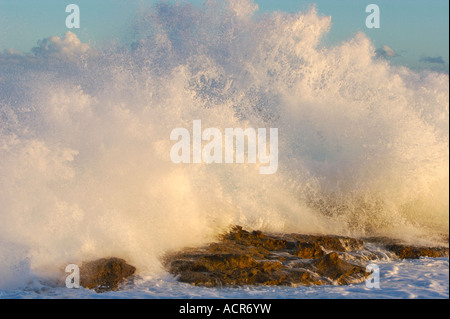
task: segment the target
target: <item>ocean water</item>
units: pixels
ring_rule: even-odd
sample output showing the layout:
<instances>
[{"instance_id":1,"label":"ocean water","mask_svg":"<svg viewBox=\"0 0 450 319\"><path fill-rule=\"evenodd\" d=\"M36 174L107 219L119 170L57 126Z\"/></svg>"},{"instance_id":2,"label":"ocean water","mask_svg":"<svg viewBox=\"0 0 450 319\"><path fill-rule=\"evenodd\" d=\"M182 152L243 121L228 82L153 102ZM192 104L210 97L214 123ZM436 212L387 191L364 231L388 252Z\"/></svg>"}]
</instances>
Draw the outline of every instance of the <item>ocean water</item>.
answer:
<instances>
[{"instance_id":1,"label":"ocean water","mask_svg":"<svg viewBox=\"0 0 450 319\"><path fill-rule=\"evenodd\" d=\"M35 286L42 278L55 277L64 265L109 256L121 257L137 267L141 281L121 292L101 295L106 297L251 296L297 297L320 296L448 297L448 259L386 262L385 289L368 292L363 284L349 287L210 289L188 287L171 279L161 265L160 258L166 251L205 244L234 224L265 231L332 234L352 236L384 236L415 244L442 244L449 228L449 74L391 66L388 61L377 57L372 42L362 33L334 46L325 46L320 40L331 28L330 17L322 16L313 8L304 12L255 15L256 5L250 0L233 1L209 1L200 7L183 4L161 4L140 13L130 24L129 39L98 48L82 42L71 32L41 40L30 53L7 51L0 54L0 286L2 297L35 297L39 296L96 297L94 293L46 287L38 293ZM261 175L256 164L173 164L170 159L170 132L177 127L191 128L193 120L201 119L203 128L279 128L279 163L276 175Z\"/></svg>"}]
</instances>

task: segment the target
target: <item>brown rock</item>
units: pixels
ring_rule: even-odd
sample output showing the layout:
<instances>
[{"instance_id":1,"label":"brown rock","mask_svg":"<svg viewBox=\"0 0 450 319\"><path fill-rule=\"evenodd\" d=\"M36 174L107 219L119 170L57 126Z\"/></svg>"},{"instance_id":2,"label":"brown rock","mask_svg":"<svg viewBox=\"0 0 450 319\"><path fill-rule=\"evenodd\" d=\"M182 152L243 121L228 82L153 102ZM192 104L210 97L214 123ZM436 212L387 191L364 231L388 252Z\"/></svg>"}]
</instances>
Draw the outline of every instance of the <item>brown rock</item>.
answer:
<instances>
[{"instance_id":1,"label":"brown rock","mask_svg":"<svg viewBox=\"0 0 450 319\"><path fill-rule=\"evenodd\" d=\"M350 251L360 250L364 248L363 241L358 239L347 237L342 236L320 235L308 235L294 234L293 237L301 243L303 242L310 243L315 243L323 247L324 249L329 250L341 252Z\"/></svg>"},{"instance_id":2,"label":"brown rock","mask_svg":"<svg viewBox=\"0 0 450 319\"><path fill-rule=\"evenodd\" d=\"M227 254L220 254L216 255L206 255L201 257L195 264L195 266L200 267L204 267L210 271L221 271L229 269L238 268L244 268L253 267L257 265L256 261L250 257L245 255Z\"/></svg>"},{"instance_id":3,"label":"brown rock","mask_svg":"<svg viewBox=\"0 0 450 319\"><path fill-rule=\"evenodd\" d=\"M219 242L203 247L173 253L166 256L165 265L171 273L178 277L180 281L203 286L250 285L311 285L338 284L342 285L363 282L369 274L365 272L365 261L378 258L377 254L365 247L362 240L348 237L336 236L292 234L266 234L260 231L247 231L236 225L231 231L219 237ZM448 248L423 248L398 245L398 242L381 239L371 239L371 243L381 240L379 247L386 247L397 254L402 258L417 258L421 256L441 257L448 254ZM348 257L351 262L342 259ZM352 263L358 261L358 265Z\"/></svg>"},{"instance_id":4,"label":"brown rock","mask_svg":"<svg viewBox=\"0 0 450 319\"><path fill-rule=\"evenodd\" d=\"M324 236L300 235L296 237L291 235L284 236L266 235L259 231L247 232L237 225L228 233L221 236L220 241L198 249L189 249L184 252L171 254L166 256L165 264L171 274L177 275L179 281L190 283L194 285L211 286L261 284L260 285L313 285L329 284L335 281L344 284L350 281L361 281L361 268L330 256L325 256L325 252L319 243L342 250L346 249L341 237L332 236L328 239ZM319 261L315 263L308 262L308 258ZM308 242L297 242L300 237ZM355 239L354 243L359 244Z\"/></svg>"},{"instance_id":5,"label":"brown rock","mask_svg":"<svg viewBox=\"0 0 450 319\"><path fill-rule=\"evenodd\" d=\"M330 282L326 280L325 280L316 274L310 271L308 271L304 269L291 269L287 274L286 278L284 280L284 284L293 285L318 285L329 284Z\"/></svg>"},{"instance_id":6,"label":"brown rock","mask_svg":"<svg viewBox=\"0 0 450 319\"><path fill-rule=\"evenodd\" d=\"M354 265L340 259L338 253L334 252L328 254L322 258L314 262L313 265L317 271L319 275L329 278L334 281L336 281L340 284L348 284L354 282L356 282L360 279L364 278L369 274L365 272L364 268L360 266Z\"/></svg>"},{"instance_id":7,"label":"brown rock","mask_svg":"<svg viewBox=\"0 0 450 319\"><path fill-rule=\"evenodd\" d=\"M189 283L189 284L208 287L214 287L221 286L221 282L220 279L215 277L211 274L201 272L189 271L182 271L178 279L181 282Z\"/></svg>"},{"instance_id":8,"label":"brown rock","mask_svg":"<svg viewBox=\"0 0 450 319\"><path fill-rule=\"evenodd\" d=\"M230 240L238 244L248 246L261 247L268 250L274 251L283 250L288 247L288 242L285 240L273 237L268 236L259 231L254 231L251 233L247 231L243 230L241 226L234 226L231 231L223 236L223 239Z\"/></svg>"},{"instance_id":9,"label":"brown rock","mask_svg":"<svg viewBox=\"0 0 450 319\"><path fill-rule=\"evenodd\" d=\"M117 290L122 280L131 276L135 273L136 268L126 263L125 260L117 258L103 258L93 261L83 263L80 269L80 285L85 288L93 289L97 292L104 292L112 290Z\"/></svg>"},{"instance_id":10,"label":"brown rock","mask_svg":"<svg viewBox=\"0 0 450 319\"><path fill-rule=\"evenodd\" d=\"M325 253L319 244L315 243L299 243L298 248L295 250L294 255L304 259L315 259L323 257Z\"/></svg>"},{"instance_id":11,"label":"brown rock","mask_svg":"<svg viewBox=\"0 0 450 319\"><path fill-rule=\"evenodd\" d=\"M237 244L229 240L225 240L224 242L218 243L214 243L210 244L207 250L211 253L218 254L245 254L253 258L263 259L268 257L270 255L270 251L262 247L248 246Z\"/></svg>"},{"instance_id":12,"label":"brown rock","mask_svg":"<svg viewBox=\"0 0 450 319\"><path fill-rule=\"evenodd\" d=\"M260 268L265 272L271 272L279 270L285 268L281 262L277 261L265 261L267 262L263 262L259 263Z\"/></svg>"},{"instance_id":13,"label":"brown rock","mask_svg":"<svg viewBox=\"0 0 450 319\"><path fill-rule=\"evenodd\" d=\"M417 247L397 244L386 245L386 249L396 254L399 258L404 259L410 259L414 258L414 259L422 257L449 257L449 252L448 248L438 247Z\"/></svg>"}]
</instances>

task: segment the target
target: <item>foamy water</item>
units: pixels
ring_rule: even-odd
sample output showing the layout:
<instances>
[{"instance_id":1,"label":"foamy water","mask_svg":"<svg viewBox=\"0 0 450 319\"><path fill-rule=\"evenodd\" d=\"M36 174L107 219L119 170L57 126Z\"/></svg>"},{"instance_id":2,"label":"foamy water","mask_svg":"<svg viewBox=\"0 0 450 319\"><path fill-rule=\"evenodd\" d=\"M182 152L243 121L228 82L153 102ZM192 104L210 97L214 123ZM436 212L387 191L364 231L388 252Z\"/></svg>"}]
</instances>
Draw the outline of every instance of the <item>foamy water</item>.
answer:
<instances>
[{"instance_id":1,"label":"foamy water","mask_svg":"<svg viewBox=\"0 0 450 319\"><path fill-rule=\"evenodd\" d=\"M49 299L53 298L64 299L93 299L97 298L106 299L254 299L449 299L449 262L448 258L424 258L417 260L395 261L381 261L377 263L380 271L380 288L368 288L365 283L342 286L302 286L298 287L258 286L246 286L239 288L215 288L197 287L176 281L173 277L168 275L148 276L136 279L133 284L122 286L119 291L98 294L88 289L70 289L59 287L49 287L36 282L31 284L25 289L16 290L12 289L6 290L0 289L0 298L29 299Z\"/></svg>"},{"instance_id":2,"label":"foamy water","mask_svg":"<svg viewBox=\"0 0 450 319\"><path fill-rule=\"evenodd\" d=\"M417 73L405 68L393 67L385 60L377 58L371 42L363 33L329 48L319 42L331 27L330 17L321 16L314 10L294 14L276 13L255 16L256 5L248 0L230 1L207 4L200 8L187 5L161 5L140 14L133 23L131 44L117 44L99 48L83 43L72 33L42 40L31 53L3 52L0 58L0 287L14 289L42 276L50 276L63 265L108 256L122 257L138 268L138 274L166 278L159 259L166 251L206 243L233 224L266 231L335 234L358 236L386 236L416 243L435 243L448 233L449 185L449 79L447 74L428 72ZM275 175L260 175L258 164L213 165L201 164L176 165L170 161L170 132L177 127L190 128L198 118L204 127L229 128L279 128L279 167Z\"/></svg>"}]
</instances>

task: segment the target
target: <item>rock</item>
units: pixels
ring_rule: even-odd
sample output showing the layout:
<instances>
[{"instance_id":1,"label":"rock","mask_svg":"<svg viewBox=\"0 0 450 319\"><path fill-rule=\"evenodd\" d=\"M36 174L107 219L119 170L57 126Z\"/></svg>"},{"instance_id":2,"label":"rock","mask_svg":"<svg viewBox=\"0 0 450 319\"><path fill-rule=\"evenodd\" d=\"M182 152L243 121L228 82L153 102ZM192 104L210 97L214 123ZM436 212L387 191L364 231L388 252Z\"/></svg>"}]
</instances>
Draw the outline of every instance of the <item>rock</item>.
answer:
<instances>
[{"instance_id":1,"label":"rock","mask_svg":"<svg viewBox=\"0 0 450 319\"><path fill-rule=\"evenodd\" d=\"M217 243L211 243L207 249L210 253L221 254L225 254L229 253L234 254L245 254L251 257L261 259L268 258L270 255L270 251L262 247L249 246L245 246L245 244L238 244L230 240L223 240L223 242Z\"/></svg>"},{"instance_id":2,"label":"rock","mask_svg":"<svg viewBox=\"0 0 450 319\"><path fill-rule=\"evenodd\" d=\"M304 259L316 259L324 256L326 254L325 253L319 244L315 243L311 244L312 243L299 243L298 248L295 250L294 255Z\"/></svg>"},{"instance_id":3,"label":"rock","mask_svg":"<svg viewBox=\"0 0 450 319\"><path fill-rule=\"evenodd\" d=\"M363 249L364 245L363 241L358 239L347 237L342 236L316 235L310 235L292 234L293 238L300 242L304 242L308 243L317 244L321 246L325 249L339 252L352 251Z\"/></svg>"},{"instance_id":4,"label":"rock","mask_svg":"<svg viewBox=\"0 0 450 319\"><path fill-rule=\"evenodd\" d=\"M194 260L182 260L176 259L169 262L169 269L172 274L179 275L179 281L186 282L196 285L208 286L215 285L239 285L260 283L263 284L267 281L275 279L270 275L284 267L280 262L266 261L258 262L246 255L226 254L216 254L212 255L198 254Z\"/></svg>"},{"instance_id":5,"label":"rock","mask_svg":"<svg viewBox=\"0 0 450 319\"><path fill-rule=\"evenodd\" d=\"M203 286L208 287L214 287L221 286L221 283L220 279L216 278L211 274L201 272L189 271L185 271L180 273L178 280L181 282L189 283L193 285Z\"/></svg>"},{"instance_id":6,"label":"rock","mask_svg":"<svg viewBox=\"0 0 450 319\"><path fill-rule=\"evenodd\" d=\"M287 274L286 278L284 278L283 284L294 286L299 285L321 285L330 284L330 281L327 280L312 272L305 269L291 269Z\"/></svg>"},{"instance_id":7,"label":"rock","mask_svg":"<svg viewBox=\"0 0 450 319\"><path fill-rule=\"evenodd\" d=\"M117 290L121 282L135 273L136 268L126 263L125 260L118 258L104 258L83 263L80 269L80 285L85 288L93 289L97 292L104 292L112 290Z\"/></svg>"},{"instance_id":8,"label":"rock","mask_svg":"<svg viewBox=\"0 0 450 319\"><path fill-rule=\"evenodd\" d=\"M340 259L338 253L334 252L328 254L322 258L318 260L313 263L313 267L317 269L317 273L322 276L329 278L334 281L336 281L340 284L346 284L355 283L361 281L358 279L366 279L364 278L370 274L365 272L365 268L347 262Z\"/></svg>"},{"instance_id":9,"label":"rock","mask_svg":"<svg viewBox=\"0 0 450 319\"><path fill-rule=\"evenodd\" d=\"M208 287L254 285L322 285L333 284L344 285L363 282L369 274L365 270L366 262L372 262L378 258L383 258L384 253L378 253L378 249L373 251L366 247L362 239L338 236L299 234L269 234L258 231L247 231L239 226L233 226L229 232L219 236L218 242L212 243L204 247L189 249L169 254L164 258L164 264L170 273L177 277L179 281ZM372 244L378 242L377 247L384 247L401 258L418 258L422 256L437 257L448 256L448 248L427 248L401 245L398 241L386 238L373 238L367 241Z\"/></svg>"},{"instance_id":10,"label":"rock","mask_svg":"<svg viewBox=\"0 0 450 319\"><path fill-rule=\"evenodd\" d=\"M223 271L228 269L241 268L249 268L254 267L258 264L255 260L250 257L245 255L227 254L216 254L214 255L209 255L203 256L194 264L198 267L203 267L210 271Z\"/></svg>"},{"instance_id":11,"label":"rock","mask_svg":"<svg viewBox=\"0 0 450 319\"><path fill-rule=\"evenodd\" d=\"M364 280L364 275L360 275L362 268L339 259L335 259L326 254L321 244L341 250L360 247L360 243L356 240L349 239L342 241L343 237L333 236L328 239L324 236L269 235L258 231L251 232L244 230L239 226L234 226L229 232L219 237L219 242L195 249L191 249L166 255L164 263L169 272L177 277L179 281L204 286L275 285L316 285L329 284L336 282L343 284ZM316 260L318 263L312 263L306 260ZM298 241L298 237L302 239L302 242Z\"/></svg>"},{"instance_id":12,"label":"rock","mask_svg":"<svg viewBox=\"0 0 450 319\"><path fill-rule=\"evenodd\" d=\"M409 259L414 258L414 259L422 257L449 257L449 249L442 247L417 247L399 244L392 244L390 245L386 245L385 247L387 250L392 252L402 259Z\"/></svg>"},{"instance_id":13,"label":"rock","mask_svg":"<svg viewBox=\"0 0 450 319\"><path fill-rule=\"evenodd\" d=\"M288 247L288 242L285 240L273 237L266 236L260 231L254 231L251 233L247 231L243 230L241 226L234 226L231 231L223 236L223 239L229 240L241 245L258 247L273 251L283 250Z\"/></svg>"}]
</instances>

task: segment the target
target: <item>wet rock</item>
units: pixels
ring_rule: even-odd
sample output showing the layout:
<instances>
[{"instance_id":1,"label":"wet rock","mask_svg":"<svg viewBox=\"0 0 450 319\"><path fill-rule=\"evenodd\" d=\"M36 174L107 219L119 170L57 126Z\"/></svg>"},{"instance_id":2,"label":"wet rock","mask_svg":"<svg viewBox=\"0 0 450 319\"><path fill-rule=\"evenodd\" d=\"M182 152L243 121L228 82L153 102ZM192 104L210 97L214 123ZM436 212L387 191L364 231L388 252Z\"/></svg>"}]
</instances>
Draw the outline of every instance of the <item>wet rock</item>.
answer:
<instances>
[{"instance_id":1,"label":"wet rock","mask_svg":"<svg viewBox=\"0 0 450 319\"><path fill-rule=\"evenodd\" d=\"M210 255L198 254L194 260L181 260L177 259L169 261L169 269L172 274L179 276L179 281L190 283L196 285L208 286L217 285L215 286L228 285L265 284L269 281L280 280L281 276L279 276L275 279L274 273L285 267L280 262L268 261L262 261L258 262L246 255L226 254L218 254Z\"/></svg>"},{"instance_id":2,"label":"wet rock","mask_svg":"<svg viewBox=\"0 0 450 319\"><path fill-rule=\"evenodd\" d=\"M208 287L214 287L221 286L221 282L220 279L215 277L211 274L201 272L191 271L182 271L178 279L181 282L189 283L193 285L196 285Z\"/></svg>"},{"instance_id":3,"label":"wet rock","mask_svg":"<svg viewBox=\"0 0 450 319\"><path fill-rule=\"evenodd\" d=\"M210 271L223 271L228 269L241 268L249 268L254 267L258 264L255 260L250 257L246 255L228 254L217 254L215 255L210 255L202 256L194 265L197 267L203 267Z\"/></svg>"},{"instance_id":4,"label":"wet rock","mask_svg":"<svg viewBox=\"0 0 450 319\"><path fill-rule=\"evenodd\" d=\"M85 288L93 289L97 292L104 292L118 289L119 285L124 279L128 278L134 274L136 270L136 268L126 263L125 260L118 258L104 258L83 263L80 269L80 285Z\"/></svg>"},{"instance_id":5,"label":"wet rock","mask_svg":"<svg viewBox=\"0 0 450 319\"><path fill-rule=\"evenodd\" d=\"M371 262L386 255L376 249L372 251L364 245L365 241L361 239L339 236L292 234L269 234L258 231L247 231L239 226L234 226L229 232L219 236L218 241L203 247L175 252L165 255L164 264L170 273L177 277L179 281L208 287L254 285L328 285L333 284L344 285L363 282L369 274L365 270L366 262ZM422 256L437 257L448 256L448 248L425 248L401 245L398 241L381 238L375 238L367 242L376 243L377 247L386 247L384 251L389 250L401 258L418 258Z\"/></svg>"},{"instance_id":6,"label":"wet rock","mask_svg":"<svg viewBox=\"0 0 450 319\"><path fill-rule=\"evenodd\" d=\"M384 246L387 250L392 252L402 259L416 259L422 257L435 257L433 258L442 257L449 257L449 249L442 247L417 247L399 244L393 244L389 245Z\"/></svg>"},{"instance_id":7,"label":"wet rock","mask_svg":"<svg viewBox=\"0 0 450 319\"><path fill-rule=\"evenodd\" d=\"M209 253L222 254L245 254L251 257L261 259L266 258L270 255L270 251L262 247L249 246L237 244L230 240L231 241L226 241L219 243L211 243L208 248Z\"/></svg>"},{"instance_id":8,"label":"wet rock","mask_svg":"<svg viewBox=\"0 0 450 319\"><path fill-rule=\"evenodd\" d=\"M312 264L315 269L317 269L317 273L320 275L330 279L336 281L340 284L347 284L360 282L362 280L369 274L365 272L365 268L350 263L343 260L339 258L339 254L335 252L328 254L322 258L316 261Z\"/></svg>"},{"instance_id":9,"label":"wet rock","mask_svg":"<svg viewBox=\"0 0 450 319\"><path fill-rule=\"evenodd\" d=\"M219 237L220 241L201 248L188 250L167 255L164 262L169 272L176 276L179 281L201 286L248 285L315 285L330 284L336 282L344 284L363 280L364 276L360 276L363 268L338 259L330 258L320 244L342 250L347 249L340 237L333 236L328 241L325 236L302 236L265 234L260 231L249 232L236 225L231 231ZM326 267L335 267L334 273L330 268L326 272ZM315 260L321 263L312 263L307 260ZM297 239L302 238L302 243ZM355 239L355 243L359 244Z\"/></svg>"},{"instance_id":10,"label":"wet rock","mask_svg":"<svg viewBox=\"0 0 450 319\"><path fill-rule=\"evenodd\" d=\"M297 248L294 253L294 255L304 259L316 259L324 256L325 254L324 250L323 250L319 244L315 243L299 243Z\"/></svg>"},{"instance_id":11,"label":"wet rock","mask_svg":"<svg viewBox=\"0 0 450 319\"><path fill-rule=\"evenodd\" d=\"M286 278L284 280L283 284L294 286L299 285L321 285L330 284L330 281L311 271L304 269L291 269L287 274Z\"/></svg>"},{"instance_id":12,"label":"wet rock","mask_svg":"<svg viewBox=\"0 0 450 319\"><path fill-rule=\"evenodd\" d=\"M234 226L231 231L223 236L223 239L229 240L241 245L258 247L259 248L263 248L267 250L274 251L283 250L288 248L288 243L286 240L268 236L263 234L261 231L256 231L250 232L243 230L241 226Z\"/></svg>"},{"instance_id":13,"label":"wet rock","mask_svg":"<svg viewBox=\"0 0 450 319\"><path fill-rule=\"evenodd\" d=\"M323 247L324 249L338 252L353 251L363 249L364 245L363 241L358 239L347 237L342 236L314 235L310 235L294 234L293 237L294 238L301 243L304 242L308 243L317 244Z\"/></svg>"}]
</instances>

